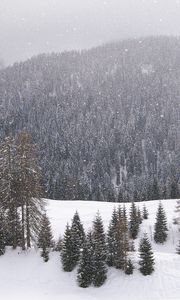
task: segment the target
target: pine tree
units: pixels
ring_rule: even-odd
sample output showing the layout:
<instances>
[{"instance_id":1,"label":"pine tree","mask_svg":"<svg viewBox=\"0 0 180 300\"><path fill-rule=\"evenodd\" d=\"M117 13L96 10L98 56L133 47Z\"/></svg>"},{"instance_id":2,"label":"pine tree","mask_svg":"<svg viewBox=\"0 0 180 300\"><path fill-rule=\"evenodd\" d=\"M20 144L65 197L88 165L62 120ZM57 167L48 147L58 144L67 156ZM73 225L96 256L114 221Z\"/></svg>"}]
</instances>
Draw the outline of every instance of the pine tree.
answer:
<instances>
[{"instance_id":1,"label":"pine tree","mask_svg":"<svg viewBox=\"0 0 180 300\"><path fill-rule=\"evenodd\" d=\"M130 222L129 227L130 235L132 239L136 239L139 231L139 222L137 212L137 210L134 202L132 202L130 212Z\"/></svg>"},{"instance_id":2,"label":"pine tree","mask_svg":"<svg viewBox=\"0 0 180 300\"><path fill-rule=\"evenodd\" d=\"M67 272L71 272L74 268L76 266L76 262L74 261L73 254L73 246L72 235L71 230L68 224L67 224L63 239L62 249L61 254L61 259L63 267L63 270Z\"/></svg>"},{"instance_id":3,"label":"pine tree","mask_svg":"<svg viewBox=\"0 0 180 300\"><path fill-rule=\"evenodd\" d=\"M46 263L49 259L49 252L51 248L52 248L54 244L53 242L53 238L51 230L51 226L48 218L46 214L44 214L42 218L40 232L39 231L38 242L38 247L42 249L41 254L41 255Z\"/></svg>"},{"instance_id":4,"label":"pine tree","mask_svg":"<svg viewBox=\"0 0 180 300\"><path fill-rule=\"evenodd\" d=\"M16 152L16 147L14 138L10 137L6 137L4 141L0 147L0 186L1 192L0 194L1 208L6 216L7 225L6 232L6 245L13 246L14 250L21 242L21 235L20 231L21 229L19 215L18 210L19 204L19 200L17 194L19 185L18 184L18 175L16 171L16 165L17 161Z\"/></svg>"},{"instance_id":5,"label":"pine tree","mask_svg":"<svg viewBox=\"0 0 180 300\"><path fill-rule=\"evenodd\" d=\"M139 225L142 224L142 220L143 220L140 209L138 206L137 212L137 216L139 223Z\"/></svg>"},{"instance_id":6,"label":"pine tree","mask_svg":"<svg viewBox=\"0 0 180 300\"><path fill-rule=\"evenodd\" d=\"M20 204L21 209L21 213L22 243L22 247L23 251L26 247L31 247L31 241L36 239L38 235L41 219L44 212L44 202L42 198L43 194L43 190L41 174L40 170L37 164L37 161L35 147L31 140L31 136L26 132L22 132L18 135L17 142L17 168L19 184L17 194Z\"/></svg>"},{"instance_id":7,"label":"pine tree","mask_svg":"<svg viewBox=\"0 0 180 300\"><path fill-rule=\"evenodd\" d=\"M55 243L54 251L56 251L60 252L62 250L63 240L61 236L59 236L59 238L56 244Z\"/></svg>"},{"instance_id":8,"label":"pine tree","mask_svg":"<svg viewBox=\"0 0 180 300\"><path fill-rule=\"evenodd\" d=\"M131 259L128 259L125 266L125 274L129 275L133 274L134 267L132 262Z\"/></svg>"},{"instance_id":9,"label":"pine tree","mask_svg":"<svg viewBox=\"0 0 180 300\"><path fill-rule=\"evenodd\" d=\"M114 266L114 261L116 249L116 238L115 236L116 232L116 228L118 221L119 214L118 216L116 209L114 208L111 219L108 230L107 235L107 265L111 267L112 266ZM119 209L118 210L119 212Z\"/></svg>"},{"instance_id":10,"label":"pine tree","mask_svg":"<svg viewBox=\"0 0 180 300\"><path fill-rule=\"evenodd\" d=\"M144 203L143 208L143 219L148 219L148 211Z\"/></svg>"},{"instance_id":11,"label":"pine tree","mask_svg":"<svg viewBox=\"0 0 180 300\"><path fill-rule=\"evenodd\" d=\"M77 278L78 284L80 287L85 288L91 285L93 280L94 271L93 262L94 246L93 244L92 235L91 231L88 233L83 245L83 250L81 256L80 263L79 265Z\"/></svg>"},{"instance_id":12,"label":"pine tree","mask_svg":"<svg viewBox=\"0 0 180 300\"><path fill-rule=\"evenodd\" d=\"M93 275L93 282L94 286L98 287L102 285L105 281L107 277L107 271L105 261L106 263L106 247L105 236L102 219L101 218L99 213L97 213L96 217L93 223L93 241L94 245L93 262L93 268L94 266Z\"/></svg>"},{"instance_id":13,"label":"pine tree","mask_svg":"<svg viewBox=\"0 0 180 300\"><path fill-rule=\"evenodd\" d=\"M123 218L120 220L119 220L116 226L115 237L115 249L114 262L114 266L118 269L126 270L125 269L125 268L127 257L127 252L129 249L129 244L127 230L125 222Z\"/></svg>"},{"instance_id":14,"label":"pine tree","mask_svg":"<svg viewBox=\"0 0 180 300\"><path fill-rule=\"evenodd\" d=\"M150 243L146 234L143 235L145 236L141 239L140 244L139 250L140 254L140 259L139 263L140 267L140 272L144 275L150 275L154 270L154 258L152 248Z\"/></svg>"},{"instance_id":15,"label":"pine tree","mask_svg":"<svg viewBox=\"0 0 180 300\"><path fill-rule=\"evenodd\" d=\"M3 255L5 252L5 237L4 226L4 222L2 213L0 211L0 255Z\"/></svg>"},{"instance_id":16,"label":"pine tree","mask_svg":"<svg viewBox=\"0 0 180 300\"><path fill-rule=\"evenodd\" d=\"M72 238L73 248L73 259L75 264L77 264L79 260L80 255L83 243L84 243L85 235L83 226L80 220L80 218L78 213L77 210L73 217L71 229Z\"/></svg>"},{"instance_id":17,"label":"pine tree","mask_svg":"<svg viewBox=\"0 0 180 300\"><path fill-rule=\"evenodd\" d=\"M166 241L167 237L167 232L168 230L167 225L167 221L164 209L163 208L162 204L160 201L158 208L156 216L155 230L154 233L154 239L156 243L164 243Z\"/></svg>"},{"instance_id":18,"label":"pine tree","mask_svg":"<svg viewBox=\"0 0 180 300\"><path fill-rule=\"evenodd\" d=\"M178 199L180 197L180 193L177 180L173 179L171 184L170 193L170 198L173 199Z\"/></svg>"},{"instance_id":19,"label":"pine tree","mask_svg":"<svg viewBox=\"0 0 180 300\"><path fill-rule=\"evenodd\" d=\"M180 255L180 241L179 239L179 243L176 249L176 253Z\"/></svg>"}]
</instances>

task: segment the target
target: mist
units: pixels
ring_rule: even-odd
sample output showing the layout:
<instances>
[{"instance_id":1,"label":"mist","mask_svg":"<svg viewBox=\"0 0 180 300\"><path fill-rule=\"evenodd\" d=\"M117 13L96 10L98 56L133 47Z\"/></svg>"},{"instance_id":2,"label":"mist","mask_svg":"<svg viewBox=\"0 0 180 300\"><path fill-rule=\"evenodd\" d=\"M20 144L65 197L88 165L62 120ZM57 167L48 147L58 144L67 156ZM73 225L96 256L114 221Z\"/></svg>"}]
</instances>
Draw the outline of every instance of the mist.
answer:
<instances>
[{"instance_id":1,"label":"mist","mask_svg":"<svg viewBox=\"0 0 180 300\"><path fill-rule=\"evenodd\" d=\"M0 58L6 65L29 58L34 55L41 53L58 52L73 49L83 49L88 48L112 41L128 38L134 38L151 35L180 35L180 0L174 0L96 0L0 0Z\"/></svg>"}]
</instances>

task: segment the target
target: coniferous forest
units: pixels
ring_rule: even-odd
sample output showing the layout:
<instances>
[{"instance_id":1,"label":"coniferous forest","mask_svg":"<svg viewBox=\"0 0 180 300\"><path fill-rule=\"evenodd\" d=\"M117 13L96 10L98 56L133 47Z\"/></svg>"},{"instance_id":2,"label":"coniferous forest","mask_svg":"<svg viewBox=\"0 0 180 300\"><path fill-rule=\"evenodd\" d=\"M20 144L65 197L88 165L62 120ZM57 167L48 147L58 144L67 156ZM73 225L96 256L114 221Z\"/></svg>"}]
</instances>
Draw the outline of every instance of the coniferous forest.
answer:
<instances>
[{"instance_id":1,"label":"coniferous forest","mask_svg":"<svg viewBox=\"0 0 180 300\"><path fill-rule=\"evenodd\" d=\"M106 201L140 201L152 199L179 198L180 126L180 39L173 37L151 37L147 38L130 40L109 44L89 50L78 52L74 51L57 54L43 54L21 63L16 63L11 67L0 70L0 139L2 143L8 135L15 139L19 132L24 131L29 133L38 150L38 163L41 168L47 197L57 199L76 199Z\"/></svg>"}]
</instances>

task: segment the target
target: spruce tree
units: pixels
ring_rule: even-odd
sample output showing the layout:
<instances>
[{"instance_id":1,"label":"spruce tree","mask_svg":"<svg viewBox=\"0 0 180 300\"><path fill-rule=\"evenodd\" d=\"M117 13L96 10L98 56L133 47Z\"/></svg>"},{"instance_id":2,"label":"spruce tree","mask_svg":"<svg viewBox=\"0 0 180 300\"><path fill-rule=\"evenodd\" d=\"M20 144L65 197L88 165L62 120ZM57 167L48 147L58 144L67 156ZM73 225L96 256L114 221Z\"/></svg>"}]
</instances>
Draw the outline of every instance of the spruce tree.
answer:
<instances>
[{"instance_id":1,"label":"spruce tree","mask_svg":"<svg viewBox=\"0 0 180 300\"><path fill-rule=\"evenodd\" d=\"M139 223L140 225L142 222L143 218L142 217L140 208L138 207L137 211L137 215Z\"/></svg>"},{"instance_id":2,"label":"spruce tree","mask_svg":"<svg viewBox=\"0 0 180 300\"><path fill-rule=\"evenodd\" d=\"M44 202L42 198L43 194L43 189L41 173L37 163L36 150L31 137L27 132L20 132L17 138L17 161L16 165L18 177L18 184L17 197L19 200L19 205L21 209L21 213L22 243L22 249L31 247L31 241L36 239L39 233L39 229L42 216L44 212ZM24 237L26 232L26 238Z\"/></svg>"},{"instance_id":3,"label":"spruce tree","mask_svg":"<svg viewBox=\"0 0 180 300\"><path fill-rule=\"evenodd\" d=\"M107 265L111 267L112 266L114 266L114 261L116 249L116 236L115 238L116 230L116 226L118 222L118 219L119 215L117 213L116 209L114 208L111 219L108 230L107 235ZM119 212L119 209L118 210Z\"/></svg>"},{"instance_id":4,"label":"spruce tree","mask_svg":"<svg viewBox=\"0 0 180 300\"><path fill-rule=\"evenodd\" d=\"M3 255L5 252L5 239L4 224L3 215L0 211L0 255Z\"/></svg>"},{"instance_id":5,"label":"spruce tree","mask_svg":"<svg viewBox=\"0 0 180 300\"><path fill-rule=\"evenodd\" d=\"M154 263L155 265L154 258L152 248L148 238L146 234L144 234L144 236L140 241L140 245L139 249L140 255L140 259L139 263L140 267L140 272L144 275L150 275L154 270Z\"/></svg>"},{"instance_id":6,"label":"spruce tree","mask_svg":"<svg viewBox=\"0 0 180 300\"><path fill-rule=\"evenodd\" d=\"M132 202L130 212L130 220L129 227L130 235L132 239L136 239L139 231L139 223L137 211L136 206L134 202Z\"/></svg>"},{"instance_id":7,"label":"spruce tree","mask_svg":"<svg viewBox=\"0 0 180 300\"><path fill-rule=\"evenodd\" d=\"M93 274L93 282L94 286L98 287L102 285L105 281L107 277L107 271L105 261L106 263L106 246L104 229L102 220L99 213L97 213L96 217L93 223L93 241L94 245L93 262L93 269L94 267Z\"/></svg>"},{"instance_id":8,"label":"spruce tree","mask_svg":"<svg viewBox=\"0 0 180 300\"><path fill-rule=\"evenodd\" d=\"M40 232L39 231L38 242L38 247L42 249L41 254L41 255L46 263L49 259L49 254L50 250L53 246L54 245L53 240L53 238L51 230L51 226L48 218L46 214L44 214L42 218Z\"/></svg>"},{"instance_id":9,"label":"spruce tree","mask_svg":"<svg viewBox=\"0 0 180 300\"><path fill-rule=\"evenodd\" d=\"M71 272L74 268L76 266L76 262L74 261L73 254L73 246L72 235L71 230L68 224L67 224L63 239L62 249L61 254L61 258L63 269L63 270L67 272Z\"/></svg>"},{"instance_id":10,"label":"spruce tree","mask_svg":"<svg viewBox=\"0 0 180 300\"><path fill-rule=\"evenodd\" d=\"M83 288L86 288L92 284L94 272L93 261L94 248L91 231L88 233L83 245L83 248L80 260L79 268L78 269L78 273L77 277L78 285Z\"/></svg>"},{"instance_id":11,"label":"spruce tree","mask_svg":"<svg viewBox=\"0 0 180 300\"><path fill-rule=\"evenodd\" d=\"M162 204L160 201L158 208L156 216L155 230L154 233L154 239L156 243L164 243L166 241L167 237L167 232L168 230L167 225L167 221L164 209Z\"/></svg>"},{"instance_id":12,"label":"spruce tree","mask_svg":"<svg viewBox=\"0 0 180 300\"><path fill-rule=\"evenodd\" d=\"M73 255L74 263L77 264L79 260L80 254L82 248L83 242L84 244L85 235L83 226L80 220L80 218L78 213L77 210L73 217L71 229L72 238L73 248Z\"/></svg>"},{"instance_id":13,"label":"spruce tree","mask_svg":"<svg viewBox=\"0 0 180 300\"><path fill-rule=\"evenodd\" d=\"M115 250L114 261L114 265L117 269L121 269L125 270L125 268L127 257L127 251L129 250L129 246L127 230L125 222L123 218L120 220L119 220L116 226L115 237Z\"/></svg>"},{"instance_id":14,"label":"spruce tree","mask_svg":"<svg viewBox=\"0 0 180 300\"><path fill-rule=\"evenodd\" d=\"M59 236L59 238L56 243L54 249L54 251L56 251L60 252L62 249L63 240L61 236Z\"/></svg>"},{"instance_id":15,"label":"spruce tree","mask_svg":"<svg viewBox=\"0 0 180 300\"><path fill-rule=\"evenodd\" d=\"M148 211L145 204L143 206L143 219L148 219Z\"/></svg>"},{"instance_id":16,"label":"spruce tree","mask_svg":"<svg viewBox=\"0 0 180 300\"><path fill-rule=\"evenodd\" d=\"M180 255L180 241L179 239L179 243L176 249L176 253Z\"/></svg>"},{"instance_id":17,"label":"spruce tree","mask_svg":"<svg viewBox=\"0 0 180 300\"><path fill-rule=\"evenodd\" d=\"M132 262L131 259L128 259L125 266L125 274L129 275L133 274L134 267Z\"/></svg>"}]
</instances>

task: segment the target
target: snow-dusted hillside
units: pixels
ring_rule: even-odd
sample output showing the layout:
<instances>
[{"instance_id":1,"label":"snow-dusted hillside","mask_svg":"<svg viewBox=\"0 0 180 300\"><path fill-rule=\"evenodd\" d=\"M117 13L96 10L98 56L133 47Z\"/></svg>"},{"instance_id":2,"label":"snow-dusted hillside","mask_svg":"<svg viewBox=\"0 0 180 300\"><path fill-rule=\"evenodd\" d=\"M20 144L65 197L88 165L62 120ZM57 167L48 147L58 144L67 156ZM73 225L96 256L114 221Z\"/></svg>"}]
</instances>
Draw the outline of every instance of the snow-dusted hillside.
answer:
<instances>
[{"instance_id":1,"label":"snow-dusted hillside","mask_svg":"<svg viewBox=\"0 0 180 300\"><path fill-rule=\"evenodd\" d=\"M145 276L141 275L136 264L136 269L133 275L128 276L119 270L109 269L108 274L108 279L105 284L100 288L92 288L82 289L77 286L76 281L76 271L70 273L66 273L61 270L61 264L59 254L55 252L51 254L50 259L48 263L44 263L40 257L38 251L33 249L27 252L15 251L8 249L5 255L0 258L0 299L5 300L17 299L52 300L56 299L69 300L100 300L118 299L127 300L180 300L180 256L174 253L178 241L179 235L176 225L172 225L175 212L176 200L165 200L163 203L167 216L169 229L168 240L164 246L156 245L152 242L156 260L155 271L151 276ZM66 223L70 222L75 211L78 210L85 229L91 228L91 223L98 209L103 219L106 229L114 206L119 204L112 203L71 201L48 201L47 208L55 237L56 238L64 232ZM146 204L149 211L149 219L143 221L138 239L136 242L136 249L138 248L139 238L146 231L152 240L153 227L158 203L158 201L151 201ZM138 252L133 257L134 262L138 261ZM126 204L127 210L129 210L130 204ZM141 208L143 203L138 203Z\"/></svg>"}]
</instances>

